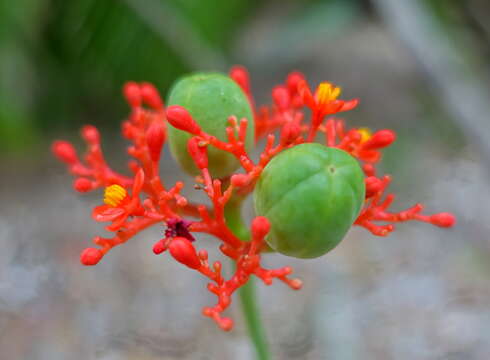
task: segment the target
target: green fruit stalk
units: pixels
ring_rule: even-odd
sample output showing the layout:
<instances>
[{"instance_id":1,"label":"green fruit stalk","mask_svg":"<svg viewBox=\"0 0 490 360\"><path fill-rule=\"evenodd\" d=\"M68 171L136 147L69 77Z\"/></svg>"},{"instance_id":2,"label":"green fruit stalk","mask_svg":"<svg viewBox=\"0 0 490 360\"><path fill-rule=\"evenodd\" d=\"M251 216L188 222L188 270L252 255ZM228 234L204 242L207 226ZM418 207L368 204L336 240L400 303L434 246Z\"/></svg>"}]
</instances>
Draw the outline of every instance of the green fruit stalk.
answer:
<instances>
[{"instance_id":1,"label":"green fruit stalk","mask_svg":"<svg viewBox=\"0 0 490 360\"><path fill-rule=\"evenodd\" d=\"M178 80L171 90L167 101L168 105L179 105L185 108L204 131L223 141L227 140L226 129L229 125L228 118L235 115L238 120L246 118L248 123L245 147L247 151L252 150L254 143L254 126L252 110L248 99L239 86L228 76L218 73L197 73ZM190 134L170 126L168 136L171 153L184 170L192 175L198 175L199 171L187 150L187 142L191 138ZM239 163L233 155L210 146L208 150L209 164L209 171L215 177L220 178L228 176L239 167Z\"/></svg>"},{"instance_id":2,"label":"green fruit stalk","mask_svg":"<svg viewBox=\"0 0 490 360\"><path fill-rule=\"evenodd\" d=\"M265 168L257 184L254 194L255 207L257 214L268 218L271 224L271 230L266 240L270 247L276 251L285 255L301 258L313 258L321 256L335 247L343 238L355 220L359 213L365 197L364 175L356 159L342 150L314 143L306 143L289 149L276 156Z\"/></svg>"}]
</instances>

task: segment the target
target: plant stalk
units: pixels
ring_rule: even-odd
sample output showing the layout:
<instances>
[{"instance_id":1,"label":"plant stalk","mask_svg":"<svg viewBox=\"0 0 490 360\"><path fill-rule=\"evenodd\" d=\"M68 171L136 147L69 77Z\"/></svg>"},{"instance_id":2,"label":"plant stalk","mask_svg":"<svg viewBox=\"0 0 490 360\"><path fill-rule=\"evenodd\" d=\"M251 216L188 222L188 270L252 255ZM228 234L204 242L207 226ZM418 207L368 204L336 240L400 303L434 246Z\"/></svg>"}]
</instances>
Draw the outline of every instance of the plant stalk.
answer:
<instances>
[{"instance_id":1,"label":"plant stalk","mask_svg":"<svg viewBox=\"0 0 490 360\"><path fill-rule=\"evenodd\" d=\"M246 284L239 289L239 293L242 311L247 324L248 334L256 352L258 360L270 360L271 358L265 330L263 326L257 301L255 285L255 279L250 277ZM241 214L241 210L243 198L231 198L225 209L225 216L227 224L237 237L244 241L250 241L250 234L248 229L244 223Z\"/></svg>"}]
</instances>

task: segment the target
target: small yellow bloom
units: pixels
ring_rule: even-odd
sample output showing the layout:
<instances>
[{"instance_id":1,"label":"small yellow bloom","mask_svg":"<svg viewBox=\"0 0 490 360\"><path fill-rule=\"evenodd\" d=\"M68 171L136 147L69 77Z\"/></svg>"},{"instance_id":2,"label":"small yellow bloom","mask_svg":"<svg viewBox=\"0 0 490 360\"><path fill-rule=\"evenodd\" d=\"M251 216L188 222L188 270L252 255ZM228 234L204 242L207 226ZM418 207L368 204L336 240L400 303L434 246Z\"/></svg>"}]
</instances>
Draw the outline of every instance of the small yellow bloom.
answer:
<instances>
[{"instance_id":1,"label":"small yellow bloom","mask_svg":"<svg viewBox=\"0 0 490 360\"><path fill-rule=\"evenodd\" d=\"M113 207L117 207L127 195L127 191L121 186L116 184L106 187L104 194L104 203L108 205Z\"/></svg>"},{"instance_id":2,"label":"small yellow bloom","mask_svg":"<svg viewBox=\"0 0 490 360\"><path fill-rule=\"evenodd\" d=\"M340 87L336 87L333 85L327 82L323 82L319 84L319 85L316 92L316 99L319 104L325 104L330 101L336 100L341 93L341 89Z\"/></svg>"},{"instance_id":3,"label":"small yellow bloom","mask_svg":"<svg viewBox=\"0 0 490 360\"><path fill-rule=\"evenodd\" d=\"M361 143L363 143L367 141L372 137L372 133L370 129L365 127L357 129L357 130L361 135Z\"/></svg>"}]
</instances>

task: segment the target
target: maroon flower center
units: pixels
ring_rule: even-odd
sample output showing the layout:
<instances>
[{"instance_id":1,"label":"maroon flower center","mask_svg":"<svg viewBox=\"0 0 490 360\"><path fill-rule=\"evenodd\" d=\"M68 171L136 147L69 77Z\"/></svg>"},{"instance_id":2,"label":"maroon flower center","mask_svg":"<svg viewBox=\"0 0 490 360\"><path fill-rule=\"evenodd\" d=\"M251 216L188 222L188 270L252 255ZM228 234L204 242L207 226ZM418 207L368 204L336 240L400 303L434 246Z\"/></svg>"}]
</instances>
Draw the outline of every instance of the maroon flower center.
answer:
<instances>
[{"instance_id":1,"label":"maroon flower center","mask_svg":"<svg viewBox=\"0 0 490 360\"><path fill-rule=\"evenodd\" d=\"M178 237L183 237L187 239L192 242L196 240L195 239L188 229L193 222L176 218L175 218L167 220L167 227L165 231L165 238Z\"/></svg>"}]
</instances>

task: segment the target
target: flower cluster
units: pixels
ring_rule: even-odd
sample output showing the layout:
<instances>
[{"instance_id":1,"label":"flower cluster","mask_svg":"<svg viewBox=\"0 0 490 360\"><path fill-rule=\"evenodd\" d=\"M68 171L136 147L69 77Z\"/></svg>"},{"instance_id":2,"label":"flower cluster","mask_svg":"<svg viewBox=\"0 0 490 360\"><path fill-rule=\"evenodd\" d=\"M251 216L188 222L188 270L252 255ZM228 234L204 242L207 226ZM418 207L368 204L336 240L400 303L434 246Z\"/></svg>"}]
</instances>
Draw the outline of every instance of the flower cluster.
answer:
<instances>
[{"instance_id":1,"label":"flower cluster","mask_svg":"<svg viewBox=\"0 0 490 360\"><path fill-rule=\"evenodd\" d=\"M88 147L82 162L72 145L65 141L55 141L52 147L54 154L67 165L69 172L75 176L74 189L81 193L104 188L103 204L93 210L93 220L108 223L106 229L114 234L111 238L96 237L92 240L97 247L89 247L81 253L81 264L94 266L115 246L122 244L146 228L157 223L167 226L162 238L154 244L153 253L160 254L167 252L176 260L186 266L197 271L209 279L208 290L217 296L217 304L203 309L203 314L213 319L223 330L231 330L234 321L222 315L231 303L233 293L247 282L252 274L268 285L276 278L294 289L301 289L302 281L290 277L292 270L289 266L277 269L265 269L261 263L261 253L266 247L265 238L271 228L267 217L258 216L252 220L250 228L239 232L230 226L231 221L227 211L251 193L263 170L272 158L286 149L321 138L326 146L343 149L359 161L365 174L366 195L363 207L354 225L361 226L378 236L385 236L394 230L394 223L416 220L442 227L451 227L455 222L454 216L448 213L423 215L421 203L400 212L391 212L389 208L395 197L386 193L391 177L377 175L375 165L381 158L381 150L394 142L396 136L392 130L380 130L373 133L367 128L346 128L344 121L332 116L338 113L350 110L358 105L357 99L347 101L338 99L341 89L323 81L313 93L302 74L296 72L290 73L284 84L276 86L272 91L273 105L256 108L250 89L248 72L242 67L236 65L229 74L247 96L254 112L255 141L265 138L265 145L258 159L254 160L244 147L248 120L230 116L226 142L204 131L185 108L177 105L165 107L157 90L152 84L128 82L124 87L124 95L131 108L131 113L122 126L123 136L131 142L127 153L133 158L129 162L130 176L119 174L109 167L102 155L99 132L92 126L84 126L80 132ZM162 149L167 139L167 129L169 125L193 135L188 142L187 149L201 174L195 178L195 189L206 193L211 205L195 204L180 194L184 185L182 181L171 185L165 184L159 173L159 163ZM240 171L221 179L215 178L209 170L207 149L213 147L232 154L242 166ZM206 249L198 249L197 233L208 233L220 240L219 250L236 264L234 274L228 279L223 278L221 261L210 262ZM311 121L305 121L305 109L311 110Z\"/></svg>"}]
</instances>

